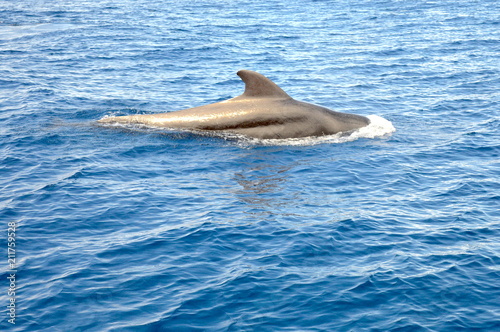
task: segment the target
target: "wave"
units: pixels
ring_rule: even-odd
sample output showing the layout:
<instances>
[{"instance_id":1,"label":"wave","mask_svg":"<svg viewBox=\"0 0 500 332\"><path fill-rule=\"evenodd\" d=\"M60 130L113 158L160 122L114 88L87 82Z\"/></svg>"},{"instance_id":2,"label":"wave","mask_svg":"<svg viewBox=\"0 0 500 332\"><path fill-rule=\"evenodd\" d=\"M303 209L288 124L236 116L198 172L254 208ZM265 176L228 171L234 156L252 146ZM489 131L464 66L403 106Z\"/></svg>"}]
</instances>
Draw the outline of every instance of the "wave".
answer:
<instances>
[{"instance_id":1,"label":"wave","mask_svg":"<svg viewBox=\"0 0 500 332\"><path fill-rule=\"evenodd\" d=\"M396 131L396 130L391 121L385 119L376 115L369 115L370 123L369 125L350 132L343 132L331 135L316 137L290 138L286 139L269 139L243 138L240 143L247 143L259 145L279 145L302 146L307 146L321 144L336 144L350 142L363 138L367 138L372 139L376 138L387 137Z\"/></svg>"},{"instance_id":2,"label":"wave","mask_svg":"<svg viewBox=\"0 0 500 332\"><path fill-rule=\"evenodd\" d=\"M101 125L107 127L111 127L151 133L176 134L176 138L180 134L191 134L214 137L219 137L231 141L236 141L241 145L262 145L279 146L283 145L296 146L308 146L320 144L336 144L349 142L357 140L361 138L367 138L371 139L391 136L396 130L391 121L385 119L376 115L369 115L370 124L366 126L353 131L337 133L338 134L315 137L290 138L284 139L264 139L252 138L237 134L225 132L185 130L160 128L148 126L143 124L132 124L112 123ZM114 116L114 114L110 114L103 117L103 119Z\"/></svg>"}]
</instances>

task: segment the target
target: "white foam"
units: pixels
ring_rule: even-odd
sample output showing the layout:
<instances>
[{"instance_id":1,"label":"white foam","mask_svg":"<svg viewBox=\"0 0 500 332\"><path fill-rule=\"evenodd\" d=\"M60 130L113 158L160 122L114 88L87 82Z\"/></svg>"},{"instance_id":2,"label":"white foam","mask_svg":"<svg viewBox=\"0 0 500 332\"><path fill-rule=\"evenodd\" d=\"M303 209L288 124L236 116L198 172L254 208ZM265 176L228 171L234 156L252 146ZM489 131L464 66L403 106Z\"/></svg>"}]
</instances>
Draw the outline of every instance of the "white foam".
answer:
<instances>
[{"instance_id":1,"label":"white foam","mask_svg":"<svg viewBox=\"0 0 500 332\"><path fill-rule=\"evenodd\" d=\"M388 136L397 130L391 122L377 115L369 115L370 124L367 126L348 133L339 133L332 135L317 137L289 138L287 139L262 139L252 138L232 133L210 132L203 132L186 130L159 128L141 124L105 123L104 126L116 127L135 130L142 130L150 132L162 132L189 133L220 137L230 140L236 140L239 144L246 145L268 145L275 146L279 145L300 146L307 146L321 144L335 144L349 142L362 138L367 138L371 139ZM102 118L112 117L114 115L107 115Z\"/></svg>"},{"instance_id":2,"label":"white foam","mask_svg":"<svg viewBox=\"0 0 500 332\"><path fill-rule=\"evenodd\" d=\"M368 126L358 129L347 134L345 133L339 133L332 135L317 137L294 138L284 139L264 139L264 140L252 138L246 138L242 140L247 143L261 145L280 145L301 146L305 146L321 144L335 144L349 142L362 138L369 138L371 139L390 136L396 129L390 121L376 115L369 115L370 124Z\"/></svg>"}]
</instances>

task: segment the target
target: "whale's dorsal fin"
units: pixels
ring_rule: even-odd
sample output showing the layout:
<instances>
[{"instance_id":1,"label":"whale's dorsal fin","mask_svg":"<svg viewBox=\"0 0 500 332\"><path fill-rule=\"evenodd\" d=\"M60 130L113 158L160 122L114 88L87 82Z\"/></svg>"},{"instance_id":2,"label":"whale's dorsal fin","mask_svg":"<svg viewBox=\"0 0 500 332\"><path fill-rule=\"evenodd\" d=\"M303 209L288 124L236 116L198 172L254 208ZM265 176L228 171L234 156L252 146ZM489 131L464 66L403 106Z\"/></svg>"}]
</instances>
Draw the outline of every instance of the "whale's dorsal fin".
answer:
<instances>
[{"instance_id":1,"label":"whale's dorsal fin","mask_svg":"<svg viewBox=\"0 0 500 332\"><path fill-rule=\"evenodd\" d=\"M292 98L277 85L269 79L263 75L253 71L247 70L241 70L236 73L245 83L245 92L240 96L245 97L269 97Z\"/></svg>"}]
</instances>

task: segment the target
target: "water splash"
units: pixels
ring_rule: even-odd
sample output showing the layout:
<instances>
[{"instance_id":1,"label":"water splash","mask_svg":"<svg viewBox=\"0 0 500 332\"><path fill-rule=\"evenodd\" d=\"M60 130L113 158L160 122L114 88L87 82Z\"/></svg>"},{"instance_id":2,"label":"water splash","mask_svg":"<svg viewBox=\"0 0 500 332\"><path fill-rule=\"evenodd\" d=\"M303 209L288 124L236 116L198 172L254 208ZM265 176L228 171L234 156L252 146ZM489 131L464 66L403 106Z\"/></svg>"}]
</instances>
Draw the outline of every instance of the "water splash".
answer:
<instances>
[{"instance_id":1,"label":"water splash","mask_svg":"<svg viewBox=\"0 0 500 332\"><path fill-rule=\"evenodd\" d=\"M295 146L307 146L321 144L334 144L350 142L362 138L369 138L371 139L388 136L396 130L392 123L388 120L376 115L369 115L370 123L368 126L349 132L344 132L326 136L316 137L289 138L285 139L264 139L252 138L234 133L209 131L205 132L201 131L172 129L154 127L142 124L107 123L101 125L107 127L112 127L137 131L143 131L147 133L182 134L192 134L204 136L217 137L232 141L237 141L239 145L245 146L252 145L261 145L280 146L284 145ZM109 115L102 118L110 117Z\"/></svg>"},{"instance_id":2,"label":"water splash","mask_svg":"<svg viewBox=\"0 0 500 332\"><path fill-rule=\"evenodd\" d=\"M263 145L279 145L302 146L307 146L321 144L336 144L350 142L362 138L368 138L373 139L375 138L386 137L396 131L396 129L390 121L376 115L369 115L370 123L368 126L346 133L345 132L332 135L317 137L290 138L286 139L264 139L264 140L253 138L245 138L241 139L241 143Z\"/></svg>"}]
</instances>

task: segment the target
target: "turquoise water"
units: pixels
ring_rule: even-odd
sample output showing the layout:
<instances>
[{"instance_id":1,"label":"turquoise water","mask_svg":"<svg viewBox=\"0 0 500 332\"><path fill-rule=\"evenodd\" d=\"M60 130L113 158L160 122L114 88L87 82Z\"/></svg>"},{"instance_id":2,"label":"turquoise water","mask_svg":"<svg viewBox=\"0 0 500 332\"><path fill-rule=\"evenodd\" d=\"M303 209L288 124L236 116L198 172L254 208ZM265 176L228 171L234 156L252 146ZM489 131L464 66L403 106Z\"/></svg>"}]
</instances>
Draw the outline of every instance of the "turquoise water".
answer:
<instances>
[{"instance_id":1,"label":"turquoise water","mask_svg":"<svg viewBox=\"0 0 500 332\"><path fill-rule=\"evenodd\" d=\"M500 195L500 4L496 1L270 1L259 3L236 1L53 1L49 3L29 0L0 2L0 197L2 273L0 330L18 331L500 331ZM244 85L235 74L241 68L265 74L296 99L376 119L379 127L349 136L269 142L142 128L104 128L94 123L105 116L167 112L223 100L242 94ZM14 295L8 292L14 274ZM7 306L15 299L14 312ZM14 243L16 252L6 250Z\"/></svg>"}]
</instances>

